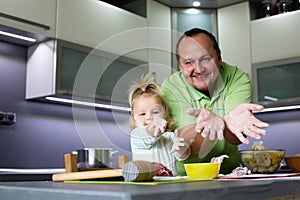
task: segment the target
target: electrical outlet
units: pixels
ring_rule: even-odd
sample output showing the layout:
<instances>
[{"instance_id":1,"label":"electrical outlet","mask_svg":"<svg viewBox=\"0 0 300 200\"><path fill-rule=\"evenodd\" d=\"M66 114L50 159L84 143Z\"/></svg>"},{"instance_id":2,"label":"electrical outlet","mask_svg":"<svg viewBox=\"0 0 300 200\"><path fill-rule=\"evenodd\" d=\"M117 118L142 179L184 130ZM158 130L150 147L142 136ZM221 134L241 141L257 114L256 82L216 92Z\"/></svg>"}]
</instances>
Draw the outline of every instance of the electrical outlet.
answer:
<instances>
[{"instance_id":1,"label":"electrical outlet","mask_svg":"<svg viewBox=\"0 0 300 200\"><path fill-rule=\"evenodd\" d=\"M16 113L8 112L1 112L0 110L0 124L5 125L11 125L15 123L16 121Z\"/></svg>"}]
</instances>

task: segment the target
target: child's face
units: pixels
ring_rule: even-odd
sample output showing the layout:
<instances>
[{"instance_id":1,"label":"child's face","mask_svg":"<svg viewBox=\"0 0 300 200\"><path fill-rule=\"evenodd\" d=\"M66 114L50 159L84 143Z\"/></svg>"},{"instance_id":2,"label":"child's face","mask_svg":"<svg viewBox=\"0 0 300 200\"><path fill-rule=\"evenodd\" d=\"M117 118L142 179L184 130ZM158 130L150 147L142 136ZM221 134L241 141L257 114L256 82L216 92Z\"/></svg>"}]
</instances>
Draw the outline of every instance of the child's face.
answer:
<instances>
[{"instance_id":1,"label":"child's face","mask_svg":"<svg viewBox=\"0 0 300 200\"><path fill-rule=\"evenodd\" d=\"M135 98L134 105L134 120L135 126L146 126L150 124L153 120L154 116L162 118L164 118L165 110L162 105L159 97L147 94L145 94Z\"/></svg>"}]
</instances>

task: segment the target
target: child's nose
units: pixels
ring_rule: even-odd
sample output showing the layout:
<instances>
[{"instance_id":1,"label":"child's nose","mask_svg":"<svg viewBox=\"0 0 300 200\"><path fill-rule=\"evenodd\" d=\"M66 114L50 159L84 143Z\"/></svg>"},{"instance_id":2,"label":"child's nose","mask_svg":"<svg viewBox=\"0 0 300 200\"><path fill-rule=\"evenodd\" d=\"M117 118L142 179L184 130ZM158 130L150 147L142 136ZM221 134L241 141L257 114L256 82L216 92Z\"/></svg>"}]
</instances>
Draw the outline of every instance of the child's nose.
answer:
<instances>
[{"instance_id":1,"label":"child's nose","mask_svg":"<svg viewBox=\"0 0 300 200\"><path fill-rule=\"evenodd\" d=\"M147 120L152 120L152 114L147 114L146 119Z\"/></svg>"}]
</instances>

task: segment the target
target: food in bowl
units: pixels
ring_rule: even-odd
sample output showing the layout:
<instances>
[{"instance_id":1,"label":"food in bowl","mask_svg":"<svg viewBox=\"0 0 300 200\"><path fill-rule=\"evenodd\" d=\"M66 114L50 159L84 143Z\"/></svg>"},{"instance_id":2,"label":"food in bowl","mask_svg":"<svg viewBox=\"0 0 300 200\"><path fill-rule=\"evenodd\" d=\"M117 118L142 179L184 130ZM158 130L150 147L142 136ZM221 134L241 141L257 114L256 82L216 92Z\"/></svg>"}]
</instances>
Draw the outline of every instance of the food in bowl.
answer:
<instances>
[{"instance_id":1,"label":"food in bowl","mask_svg":"<svg viewBox=\"0 0 300 200\"><path fill-rule=\"evenodd\" d=\"M300 172L300 154L296 154L295 156L291 156L287 157L284 158L286 164L292 171L296 172Z\"/></svg>"},{"instance_id":2,"label":"food in bowl","mask_svg":"<svg viewBox=\"0 0 300 200\"><path fill-rule=\"evenodd\" d=\"M200 178L207 179L212 179L217 177L219 173L221 164L220 162L216 163L192 163L184 164L185 170L187 174L188 178L197 178L202 179Z\"/></svg>"},{"instance_id":3,"label":"food in bowl","mask_svg":"<svg viewBox=\"0 0 300 200\"><path fill-rule=\"evenodd\" d=\"M251 148L253 150L266 150L266 147L264 146L262 141L257 141L259 142L254 142Z\"/></svg>"},{"instance_id":4,"label":"food in bowl","mask_svg":"<svg viewBox=\"0 0 300 200\"><path fill-rule=\"evenodd\" d=\"M284 157L285 151L282 149L266 149L263 144L262 142L254 142L252 146L251 150L242 150L240 151L241 157L241 161L243 166L246 167L251 170L252 173L260 173L264 174L265 173L267 174L274 173L279 169L280 165L281 162Z\"/></svg>"},{"instance_id":5,"label":"food in bowl","mask_svg":"<svg viewBox=\"0 0 300 200\"><path fill-rule=\"evenodd\" d=\"M251 172L252 173L274 173L279 169L281 162L283 159L285 154L285 150L281 149L269 149L269 150L264 146L262 141L258 141L260 142L254 142L252 146L251 150L241 150L240 152L241 158L241 162L243 166L248 168Z\"/></svg>"},{"instance_id":6,"label":"food in bowl","mask_svg":"<svg viewBox=\"0 0 300 200\"><path fill-rule=\"evenodd\" d=\"M240 151L241 157L241 162L243 166L248 168L253 173L275 173L279 168L281 162L284 157L285 153L285 151L280 149L273 150L269 149L271 150L244 150Z\"/></svg>"}]
</instances>

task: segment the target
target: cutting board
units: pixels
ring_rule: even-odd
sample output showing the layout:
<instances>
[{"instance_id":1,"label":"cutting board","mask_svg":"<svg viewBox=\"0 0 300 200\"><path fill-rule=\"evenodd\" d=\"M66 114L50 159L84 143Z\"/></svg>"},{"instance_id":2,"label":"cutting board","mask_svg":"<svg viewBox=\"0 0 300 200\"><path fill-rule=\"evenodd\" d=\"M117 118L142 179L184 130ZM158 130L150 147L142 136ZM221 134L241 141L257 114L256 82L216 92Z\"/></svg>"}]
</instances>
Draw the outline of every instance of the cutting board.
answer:
<instances>
[{"instance_id":1,"label":"cutting board","mask_svg":"<svg viewBox=\"0 0 300 200\"><path fill-rule=\"evenodd\" d=\"M100 179L107 178L122 177L122 169L121 169L124 164L124 163L128 162L128 156L126 156L122 155L118 157L119 167L118 169L106 168L94 168L78 169L77 166L77 156L74 154L65 154L64 156L65 168L65 172L67 173L53 174L52 176L52 180L55 181L66 181L79 180Z\"/></svg>"},{"instance_id":2,"label":"cutting board","mask_svg":"<svg viewBox=\"0 0 300 200\"><path fill-rule=\"evenodd\" d=\"M103 169L99 170L83 171L78 172L74 172L59 174L55 174L52 176L52 180L54 181L58 181L77 180L94 179L105 178L118 177L122 177L122 169Z\"/></svg>"},{"instance_id":3,"label":"cutting board","mask_svg":"<svg viewBox=\"0 0 300 200\"><path fill-rule=\"evenodd\" d=\"M192 182L211 181L215 179L193 179L183 178L181 179L172 180L150 181L136 181L138 182L132 181L110 181L92 180L87 180L69 181L65 181L65 183L69 183L88 184L113 184L138 185L155 185L168 184L183 183Z\"/></svg>"}]
</instances>

